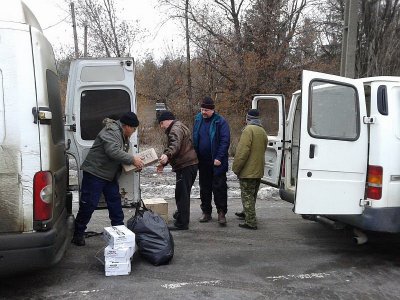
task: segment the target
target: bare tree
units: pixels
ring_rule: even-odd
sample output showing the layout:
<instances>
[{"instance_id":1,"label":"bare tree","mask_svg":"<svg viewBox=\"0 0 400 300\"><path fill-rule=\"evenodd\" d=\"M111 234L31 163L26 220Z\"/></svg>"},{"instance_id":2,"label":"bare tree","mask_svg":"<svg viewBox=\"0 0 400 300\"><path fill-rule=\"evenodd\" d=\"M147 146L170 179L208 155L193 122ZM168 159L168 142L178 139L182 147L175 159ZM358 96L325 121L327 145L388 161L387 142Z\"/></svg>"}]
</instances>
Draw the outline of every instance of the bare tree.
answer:
<instances>
[{"instance_id":1,"label":"bare tree","mask_svg":"<svg viewBox=\"0 0 400 300\"><path fill-rule=\"evenodd\" d=\"M190 45L189 24L189 0L185 0L185 25L186 47L186 53L187 75L187 91L188 103L189 111L190 115L193 115L193 105L192 100L193 102L192 96L193 98L192 91L192 87L191 68L191 64Z\"/></svg>"},{"instance_id":2,"label":"bare tree","mask_svg":"<svg viewBox=\"0 0 400 300\"><path fill-rule=\"evenodd\" d=\"M371 1L361 1L361 6L359 26L358 43L357 67L358 77L385 75L400 75L400 60L398 54L398 50L400 47L400 5L399 0L373 0Z\"/></svg>"},{"instance_id":3,"label":"bare tree","mask_svg":"<svg viewBox=\"0 0 400 300\"><path fill-rule=\"evenodd\" d=\"M82 29L86 23L89 27L88 32L88 39L89 43L88 48L91 56L105 56L109 57L113 56L118 57L125 56L129 56L133 43L138 37L141 31L138 25L134 23L119 19L117 9L114 0L81 0L75 4L78 23Z\"/></svg>"}]
</instances>

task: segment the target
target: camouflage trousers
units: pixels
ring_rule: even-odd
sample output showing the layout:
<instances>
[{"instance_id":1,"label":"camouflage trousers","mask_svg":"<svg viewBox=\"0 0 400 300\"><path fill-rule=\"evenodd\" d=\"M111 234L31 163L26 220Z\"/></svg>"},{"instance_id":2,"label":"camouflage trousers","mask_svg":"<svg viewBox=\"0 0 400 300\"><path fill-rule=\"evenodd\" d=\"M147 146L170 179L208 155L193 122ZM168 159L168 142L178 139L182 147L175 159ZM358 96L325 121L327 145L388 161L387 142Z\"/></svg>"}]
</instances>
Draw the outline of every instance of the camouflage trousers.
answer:
<instances>
[{"instance_id":1,"label":"camouflage trousers","mask_svg":"<svg viewBox=\"0 0 400 300\"><path fill-rule=\"evenodd\" d=\"M243 206L243 211L245 214L245 223L250 226L257 226L255 207L256 200L261 180L260 178L241 178L239 180L241 192L241 198Z\"/></svg>"}]
</instances>

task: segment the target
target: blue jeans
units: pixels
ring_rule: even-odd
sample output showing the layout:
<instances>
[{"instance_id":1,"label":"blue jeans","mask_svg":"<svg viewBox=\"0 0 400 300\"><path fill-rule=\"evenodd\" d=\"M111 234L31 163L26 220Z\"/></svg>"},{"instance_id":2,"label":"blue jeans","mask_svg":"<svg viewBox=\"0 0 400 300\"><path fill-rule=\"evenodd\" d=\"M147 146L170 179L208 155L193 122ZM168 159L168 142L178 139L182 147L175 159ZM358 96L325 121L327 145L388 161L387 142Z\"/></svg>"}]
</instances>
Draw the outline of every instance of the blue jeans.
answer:
<instances>
[{"instance_id":1,"label":"blue jeans","mask_svg":"<svg viewBox=\"0 0 400 300\"><path fill-rule=\"evenodd\" d=\"M79 209L75 221L75 229L74 236L83 236L89 222L94 211L97 207L101 194L103 193L106 201L112 226L123 225L124 214L123 214L121 202L121 197L119 193L119 186L117 180L109 181L103 179L86 172L83 172L82 186L81 191L81 196L79 204Z\"/></svg>"}]
</instances>

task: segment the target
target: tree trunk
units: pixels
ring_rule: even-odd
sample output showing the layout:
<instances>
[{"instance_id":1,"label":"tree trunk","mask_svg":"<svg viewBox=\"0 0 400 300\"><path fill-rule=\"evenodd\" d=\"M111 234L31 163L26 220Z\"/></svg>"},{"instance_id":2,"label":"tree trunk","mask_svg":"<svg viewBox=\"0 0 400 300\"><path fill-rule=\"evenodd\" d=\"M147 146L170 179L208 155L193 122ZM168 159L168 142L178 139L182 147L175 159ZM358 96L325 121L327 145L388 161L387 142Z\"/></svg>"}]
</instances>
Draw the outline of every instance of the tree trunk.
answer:
<instances>
[{"instance_id":1,"label":"tree trunk","mask_svg":"<svg viewBox=\"0 0 400 300\"><path fill-rule=\"evenodd\" d=\"M188 100L189 112L190 116L193 116L193 112L192 93L192 88L191 67L191 58L190 53L189 32L189 23L188 14L189 4L189 0L185 0L185 20L186 40L186 50L187 70L187 94ZM191 120L194 118L190 118Z\"/></svg>"}]
</instances>

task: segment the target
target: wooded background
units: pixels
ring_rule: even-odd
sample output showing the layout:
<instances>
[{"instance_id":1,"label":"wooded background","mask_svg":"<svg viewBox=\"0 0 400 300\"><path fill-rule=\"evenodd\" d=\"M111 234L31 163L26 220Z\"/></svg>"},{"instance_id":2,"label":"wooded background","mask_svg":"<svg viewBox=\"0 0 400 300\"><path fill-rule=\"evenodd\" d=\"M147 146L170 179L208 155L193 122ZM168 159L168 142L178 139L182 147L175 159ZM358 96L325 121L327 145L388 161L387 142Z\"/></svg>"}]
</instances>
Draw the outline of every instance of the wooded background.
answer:
<instances>
[{"instance_id":1,"label":"wooded background","mask_svg":"<svg viewBox=\"0 0 400 300\"><path fill-rule=\"evenodd\" d=\"M149 111L143 108L155 108L155 102L163 102L182 120L190 126L204 96L209 94L215 101L217 111L227 118L234 136L238 135L243 124L245 111L250 108L253 94L269 93L284 94L289 103L292 93L301 87L301 71L305 69L339 75L345 0L158 0L158 4L167 10L166 20L174 20L182 25L182 37L186 42L186 51L181 53L172 52L160 59L149 55L142 61L136 61L136 82L139 113ZM400 75L400 7L399 0L369 0L359 2L356 62L356 78L383 75ZM113 0L82 0L74 4L78 29L88 27L87 57L107 57L132 56L131 50L134 43L140 43L144 33L138 24L121 20ZM69 63L74 56L72 50L58 55L58 64L62 86L66 85ZM157 135L148 128L156 127L153 113L143 124L141 142L151 143L149 136Z\"/></svg>"}]
</instances>

